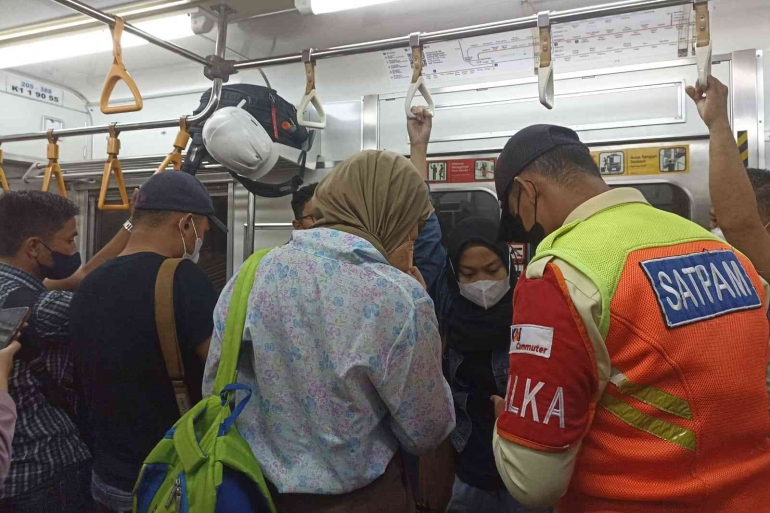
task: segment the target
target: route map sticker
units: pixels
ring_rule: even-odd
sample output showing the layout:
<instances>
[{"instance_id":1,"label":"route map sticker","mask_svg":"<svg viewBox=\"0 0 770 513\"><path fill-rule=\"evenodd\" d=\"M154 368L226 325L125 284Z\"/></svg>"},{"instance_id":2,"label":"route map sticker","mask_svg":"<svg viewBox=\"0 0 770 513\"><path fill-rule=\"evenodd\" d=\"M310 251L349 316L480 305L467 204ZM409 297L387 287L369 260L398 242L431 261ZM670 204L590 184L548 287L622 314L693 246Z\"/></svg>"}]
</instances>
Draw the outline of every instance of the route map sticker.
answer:
<instances>
[{"instance_id":1,"label":"route map sticker","mask_svg":"<svg viewBox=\"0 0 770 513\"><path fill-rule=\"evenodd\" d=\"M562 72L664 60L670 60L693 55L694 18L692 6L686 5L553 25L553 57L557 62L554 67ZM503 76L527 77L533 75L538 59L537 48L538 36L537 29L526 29L432 44L425 44L423 50L424 67L423 74L427 80L449 81L472 78L495 78ZM405 88L410 84L412 72L411 48L400 48L381 52L390 83Z\"/></svg>"}]
</instances>

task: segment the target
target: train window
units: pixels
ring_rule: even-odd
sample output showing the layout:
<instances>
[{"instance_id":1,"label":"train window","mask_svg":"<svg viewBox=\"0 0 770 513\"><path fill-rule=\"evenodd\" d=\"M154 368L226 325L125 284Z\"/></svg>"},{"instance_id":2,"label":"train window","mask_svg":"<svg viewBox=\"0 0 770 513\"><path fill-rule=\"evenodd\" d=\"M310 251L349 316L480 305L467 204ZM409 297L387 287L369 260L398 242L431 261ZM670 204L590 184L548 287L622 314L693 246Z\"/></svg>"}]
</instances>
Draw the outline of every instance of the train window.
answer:
<instances>
[{"instance_id":1,"label":"train window","mask_svg":"<svg viewBox=\"0 0 770 513\"><path fill-rule=\"evenodd\" d=\"M204 244L201 251L198 265L210 279L219 294L228 280L227 271L227 234L212 226L204 238ZM94 254L106 245L129 217L129 211L99 211L94 205L95 215ZM209 191L212 195L216 217L227 224L228 216L228 197L225 188L220 191L210 186ZM115 192L115 199L108 195L107 201L120 201ZM98 190L93 198L98 197Z\"/></svg>"},{"instance_id":2,"label":"train window","mask_svg":"<svg viewBox=\"0 0 770 513\"><path fill-rule=\"evenodd\" d=\"M498 202L494 194L484 188L475 190L453 191L433 191L432 193L435 210L442 230L444 245L448 235L457 223L466 218L473 217L484 217L497 222L500 217L500 210Z\"/></svg>"},{"instance_id":3,"label":"train window","mask_svg":"<svg viewBox=\"0 0 770 513\"><path fill-rule=\"evenodd\" d=\"M625 187L633 187L640 191L651 205L659 209L679 215L687 219L691 218L691 199L681 187L668 183L651 183L649 184L611 184L610 188Z\"/></svg>"}]
</instances>

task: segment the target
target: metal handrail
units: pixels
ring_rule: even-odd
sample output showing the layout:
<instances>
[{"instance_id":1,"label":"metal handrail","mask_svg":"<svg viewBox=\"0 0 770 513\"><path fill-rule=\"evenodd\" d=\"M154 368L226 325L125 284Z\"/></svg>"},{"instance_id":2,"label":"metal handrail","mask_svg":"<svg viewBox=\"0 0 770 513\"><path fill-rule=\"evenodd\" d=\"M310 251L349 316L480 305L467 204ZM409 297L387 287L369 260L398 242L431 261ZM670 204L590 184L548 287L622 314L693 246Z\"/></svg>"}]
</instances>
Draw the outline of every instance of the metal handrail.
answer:
<instances>
[{"instance_id":1,"label":"metal handrail","mask_svg":"<svg viewBox=\"0 0 770 513\"><path fill-rule=\"evenodd\" d=\"M208 104L199 114L186 117L188 126L196 126L201 124L217 110L221 96L222 86L222 79L218 78L212 82L211 93ZM120 132L124 132L179 127L179 118L170 119L132 123L115 123L115 129ZM110 124L57 130L54 130L53 135L58 138L101 134L109 132ZM217 39L215 45L215 55L224 57L226 46L227 20L228 14L226 9L222 9L219 14ZM48 132L33 132L9 135L0 135L0 144L14 142L44 139L48 137ZM114 22L114 17L84 5L86 11L76 9L86 14L106 23ZM135 34L146 39L151 38L158 41L162 41L152 36L136 29L140 33L132 32L129 24L125 24L124 30ZM70 7L70 3L81 4L75 0L52 0ZM91 14L90 10L101 14ZM204 63L208 65L208 61L203 59ZM103 15L107 19L102 19Z\"/></svg>"},{"instance_id":2,"label":"metal handrail","mask_svg":"<svg viewBox=\"0 0 770 513\"><path fill-rule=\"evenodd\" d=\"M551 13L550 18L552 24L573 22L591 18L636 12L645 10L693 4L693 0L627 0L609 4L555 12ZM420 33L420 41L425 44L448 41L464 38L495 34L503 32L537 27L537 14L526 17L459 28L425 33ZM406 36L334 47L323 50L314 50L313 55L316 60L406 47L410 46L410 35ZM236 62L234 66L236 70L296 63L302 63L302 53Z\"/></svg>"},{"instance_id":3,"label":"metal handrail","mask_svg":"<svg viewBox=\"0 0 770 513\"><path fill-rule=\"evenodd\" d=\"M156 37L130 24L125 23L124 30L139 37L155 45L165 49L185 58L203 65L208 65L209 61L204 57L198 55L172 43ZM115 24L117 17L105 12L87 5L77 0L51 0L61 5L68 7L85 15L107 24L111 26Z\"/></svg>"}]
</instances>

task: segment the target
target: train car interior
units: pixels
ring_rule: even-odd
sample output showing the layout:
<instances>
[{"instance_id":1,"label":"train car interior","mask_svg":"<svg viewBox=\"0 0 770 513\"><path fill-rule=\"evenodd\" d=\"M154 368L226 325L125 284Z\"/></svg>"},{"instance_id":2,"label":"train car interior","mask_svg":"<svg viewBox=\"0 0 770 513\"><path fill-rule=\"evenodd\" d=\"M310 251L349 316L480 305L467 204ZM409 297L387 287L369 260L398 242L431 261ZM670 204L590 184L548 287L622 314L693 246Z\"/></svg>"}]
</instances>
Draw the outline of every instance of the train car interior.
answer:
<instances>
[{"instance_id":1,"label":"train car interior","mask_svg":"<svg viewBox=\"0 0 770 513\"><path fill-rule=\"evenodd\" d=\"M707 70L731 88L731 120L749 166L764 168L767 145L764 66L767 62L770 37L754 20L770 18L770 4L762 0L717 0L709 3L708 46L698 39L697 0L643 0L608 3L601 0L421 0L415 1L251 0L30 0L25 2L5 1L0 19L0 109L1 164L10 190L40 188L60 175L51 171L51 147L55 148L66 193L81 206L78 243L85 257L95 254L128 216L126 210L102 207L121 203L121 191L112 180L102 193L110 125L119 139L122 171L128 193L154 173L168 153L190 151L173 143L186 128L192 130L216 109L223 83L268 85L289 102L303 107L311 135L303 149L281 144L281 159L263 181L277 185L302 172L304 184L318 182L337 164L361 149L380 149L409 154L404 111L416 55L422 55L421 78L435 104L435 120L429 148L428 176L438 217L445 235L459 221L469 216L500 217L493 179L496 159L508 137L534 122L571 126L588 145L608 184L637 187L653 205L706 225L708 221L708 133L684 89ZM218 217L227 221L231 232L207 238L200 263L219 289L254 249L283 244L291 235L290 197L253 196L210 156L196 174L212 194ZM105 76L117 76L106 92ZM541 40L542 33L551 37L552 49ZM121 70L130 72L130 89Z\"/></svg>"}]
</instances>

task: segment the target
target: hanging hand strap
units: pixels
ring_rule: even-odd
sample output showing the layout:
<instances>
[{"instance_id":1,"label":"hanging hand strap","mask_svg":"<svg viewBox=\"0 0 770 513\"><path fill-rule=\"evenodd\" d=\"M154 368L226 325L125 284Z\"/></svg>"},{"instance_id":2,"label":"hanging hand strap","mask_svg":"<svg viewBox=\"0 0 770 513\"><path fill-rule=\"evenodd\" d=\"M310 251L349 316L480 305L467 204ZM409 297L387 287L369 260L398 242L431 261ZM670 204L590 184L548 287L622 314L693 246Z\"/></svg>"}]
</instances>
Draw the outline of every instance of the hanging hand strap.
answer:
<instances>
[{"instance_id":1,"label":"hanging hand strap","mask_svg":"<svg viewBox=\"0 0 770 513\"><path fill-rule=\"evenodd\" d=\"M64 182L62 170L58 162L59 156L59 148L57 140L59 140L53 136L53 130L49 130L47 134L48 142L47 152L48 164L45 170L44 178L41 190L44 192L48 192L50 188L50 184L52 176L55 176L59 190L59 195L66 198L67 197L66 186Z\"/></svg>"},{"instance_id":2,"label":"hanging hand strap","mask_svg":"<svg viewBox=\"0 0 770 513\"><path fill-rule=\"evenodd\" d=\"M428 103L427 107L431 114L435 116L435 105L423 75L423 57L422 44L420 38L420 33L417 32L410 35L410 45L412 49L413 70L413 74L410 86L408 90L405 102L405 111L407 118L412 119L416 117L411 110L413 101L417 91L421 93L424 99Z\"/></svg>"},{"instance_id":3,"label":"hanging hand strap","mask_svg":"<svg viewBox=\"0 0 770 513\"><path fill-rule=\"evenodd\" d=\"M696 45L695 49L698 72L698 83L703 90L707 89L708 83L708 76L711 75L712 53L712 41L710 29L710 17L708 0L694 0L694 9L696 17L695 23L696 37Z\"/></svg>"},{"instance_id":4,"label":"hanging hand strap","mask_svg":"<svg viewBox=\"0 0 770 513\"><path fill-rule=\"evenodd\" d=\"M114 114L140 111L143 107L143 100L141 95L135 82L126 69L122 59L122 49L121 40L124 27L124 20L120 17L116 17L114 26L111 27L113 42L113 63L104 84L100 100L100 109L103 114ZM134 100L134 104L114 106L109 106L109 101L115 87L120 80L123 80L133 95Z\"/></svg>"},{"instance_id":5,"label":"hanging hand strap","mask_svg":"<svg viewBox=\"0 0 770 513\"><path fill-rule=\"evenodd\" d=\"M180 417L190 410L191 404L187 387L184 381L184 368L177 336L174 303L174 279L176 271L183 259L166 259L161 266L156 279L155 292L155 314L157 331L168 375L172 383L175 397Z\"/></svg>"},{"instance_id":6,"label":"hanging hand strap","mask_svg":"<svg viewBox=\"0 0 770 513\"><path fill-rule=\"evenodd\" d=\"M554 71L552 55L552 35L550 19L550 13L547 11L539 13L537 17L538 21L539 35L540 59L538 70L539 100L541 104L550 110L554 107Z\"/></svg>"},{"instance_id":7,"label":"hanging hand strap","mask_svg":"<svg viewBox=\"0 0 770 513\"><path fill-rule=\"evenodd\" d=\"M120 142L118 138L114 123L109 125L108 154L108 159L105 165L98 202L98 209L104 211L121 211L130 210L130 206L126 190L120 162L118 156L120 149ZM114 173L122 203L106 205L106 197L109 185L110 176Z\"/></svg>"},{"instance_id":8,"label":"hanging hand strap","mask_svg":"<svg viewBox=\"0 0 770 513\"><path fill-rule=\"evenodd\" d=\"M326 128L327 118L324 108L316 90L315 69L315 60L312 49L302 51L302 58L305 66L306 78L306 88L305 93L298 107L298 125L310 128L322 129ZM304 119L304 112L311 102L320 117L320 122L311 121Z\"/></svg>"},{"instance_id":9,"label":"hanging hand strap","mask_svg":"<svg viewBox=\"0 0 770 513\"><path fill-rule=\"evenodd\" d=\"M1 166L3 162L3 151L4 150L0 149L0 185L4 191L9 192L10 190L3 168Z\"/></svg>"},{"instance_id":10,"label":"hanging hand strap","mask_svg":"<svg viewBox=\"0 0 770 513\"><path fill-rule=\"evenodd\" d=\"M226 386L236 381L237 373L237 365L243 338L243 332L249 305L249 298L260 262L273 248L269 248L255 252L242 266L230 301L222 344L220 360L212 393L219 396Z\"/></svg>"},{"instance_id":11,"label":"hanging hand strap","mask_svg":"<svg viewBox=\"0 0 770 513\"><path fill-rule=\"evenodd\" d=\"M174 171L180 171L182 167L182 153L188 145L190 139L190 135L188 131L187 118L183 116L180 120L180 129L173 144L174 148L164 160L154 174L164 172L169 165L173 164Z\"/></svg>"}]
</instances>

